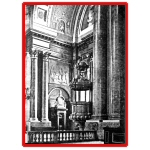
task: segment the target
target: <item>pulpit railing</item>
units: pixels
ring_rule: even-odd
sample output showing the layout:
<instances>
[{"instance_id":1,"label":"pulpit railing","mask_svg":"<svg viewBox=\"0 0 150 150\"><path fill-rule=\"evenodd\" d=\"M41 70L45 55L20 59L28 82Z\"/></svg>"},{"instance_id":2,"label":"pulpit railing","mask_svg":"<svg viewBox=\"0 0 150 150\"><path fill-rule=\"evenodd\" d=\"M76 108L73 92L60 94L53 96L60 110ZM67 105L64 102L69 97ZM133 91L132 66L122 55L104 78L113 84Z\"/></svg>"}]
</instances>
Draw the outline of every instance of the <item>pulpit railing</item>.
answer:
<instances>
[{"instance_id":1,"label":"pulpit railing","mask_svg":"<svg viewBox=\"0 0 150 150\"><path fill-rule=\"evenodd\" d=\"M27 143L68 143L75 142L92 141L97 141L97 135L96 131L44 131L40 132L36 131L31 131L27 132Z\"/></svg>"}]
</instances>

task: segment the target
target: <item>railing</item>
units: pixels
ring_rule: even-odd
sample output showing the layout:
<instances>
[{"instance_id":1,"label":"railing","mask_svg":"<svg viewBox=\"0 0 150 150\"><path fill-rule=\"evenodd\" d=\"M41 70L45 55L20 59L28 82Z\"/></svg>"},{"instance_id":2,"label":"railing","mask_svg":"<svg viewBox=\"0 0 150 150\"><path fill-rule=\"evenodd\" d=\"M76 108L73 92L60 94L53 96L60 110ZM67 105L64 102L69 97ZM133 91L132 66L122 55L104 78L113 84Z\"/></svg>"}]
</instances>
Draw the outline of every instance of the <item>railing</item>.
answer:
<instances>
[{"instance_id":1,"label":"railing","mask_svg":"<svg viewBox=\"0 0 150 150\"><path fill-rule=\"evenodd\" d=\"M97 139L97 135L96 131L45 131L41 132L35 131L30 131L28 132L27 133L27 143L65 143L69 142L70 144L70 142L91 141L96 141Z\"/></svg>"}]
</instances>

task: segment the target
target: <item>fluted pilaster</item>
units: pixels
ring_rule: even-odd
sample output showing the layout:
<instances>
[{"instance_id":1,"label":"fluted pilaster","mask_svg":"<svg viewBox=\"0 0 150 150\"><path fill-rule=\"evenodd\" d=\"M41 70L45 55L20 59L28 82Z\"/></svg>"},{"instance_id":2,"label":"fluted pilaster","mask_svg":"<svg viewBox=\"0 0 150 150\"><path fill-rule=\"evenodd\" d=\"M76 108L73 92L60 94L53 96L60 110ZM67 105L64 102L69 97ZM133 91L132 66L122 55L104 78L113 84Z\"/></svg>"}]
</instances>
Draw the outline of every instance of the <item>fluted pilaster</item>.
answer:
<instances>
[{"instance_id":1,"label":"fluted pilaster","mask_svg":"<svg viewBox=\"0 0 150 150\"><path fill-rule=\"evenodd\" d=\"M31 85L30 87L31 91L30 106L30 121L33 122L38 121L37 116L37 104L38 88L38 61L37 63L38 55L38 51L35 50L31 52Z\"/></svg>"},{"instance_id":2,"label":"fluted pilaster","mask_svg":"<svg viewBox=\"0 0 150 150\"><path fill-rule=\"evenodd\" d=\"M43 56L43 74L42 89L42 122L46 122L49 121L48 118L48 60L49 56L48 53L45 53Z\"/></svg>"}]
</instances>

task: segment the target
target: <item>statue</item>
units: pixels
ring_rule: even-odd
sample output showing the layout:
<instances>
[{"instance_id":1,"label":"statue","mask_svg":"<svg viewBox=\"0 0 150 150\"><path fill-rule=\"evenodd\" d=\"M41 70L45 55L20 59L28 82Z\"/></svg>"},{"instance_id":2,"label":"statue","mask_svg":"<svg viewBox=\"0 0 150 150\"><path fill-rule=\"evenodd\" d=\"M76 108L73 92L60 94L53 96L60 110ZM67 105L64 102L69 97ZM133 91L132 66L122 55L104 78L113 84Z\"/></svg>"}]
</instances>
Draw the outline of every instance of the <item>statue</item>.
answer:
<instances>
[{"instance_id":1,"label":"statue","mask_svg":"<svg viewBox=\"0 0 150 150\"><path fill-rule=\"evenodd\" d=\"M93 9L90 9L89 12L88 18L87 23L88 21L88 26L91 26L93 23L93 18L94 12L93 14Z\"/></svg>"},{"instance_id":2,"label":"statue","mask_svg":"<svg viewBox=\"0 0 150 150\"><path fill-rule=\"evenodd\" d=\"M59 94L59 95L56 100L57 102L57 108L66 108L66 104L65 99L62 95L62 91L60 89Z\"/></svg>"},{"instance_id":3,"label":"statue","mask_svg":"<svg viewBox=\"0 0 150 150\"><path fill-rule=\"evenodd\" d=\"M59 23L59 30L64 33L65 31L65 25L64 21L61 20Z\"/></svg>"}]
</instances>

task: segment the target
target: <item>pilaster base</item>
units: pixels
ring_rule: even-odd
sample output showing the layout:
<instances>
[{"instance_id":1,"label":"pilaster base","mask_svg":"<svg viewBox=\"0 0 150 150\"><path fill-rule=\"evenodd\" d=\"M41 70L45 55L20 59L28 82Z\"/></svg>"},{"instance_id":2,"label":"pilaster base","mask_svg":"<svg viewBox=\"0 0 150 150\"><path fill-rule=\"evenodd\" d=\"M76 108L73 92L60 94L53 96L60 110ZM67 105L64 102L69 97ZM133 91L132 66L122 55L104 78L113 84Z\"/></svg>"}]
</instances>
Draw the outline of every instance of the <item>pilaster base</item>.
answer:
<instances>
[{"instance_id":1,"label":"pilaster base","mask_svg":"<svg viewBox=\"0 0 150 150\"><path fill-rule=\"evenodd\" d=\"M41 121L44 122L50 122L48 118L42 118Z\"/></svg>"},{"instance_id":2,"label":"pilaster base","mask_svg":"<svg viewBox=\"0 0 150 150\"><path fill-rule=\"evenodd\" d=\"M51 121L47 121L49 122L31 122L31 126L34 127L51 127Z\"/></svg>"},{"instance_id":3,"label":"pilaster base","mask_svg":"<svg viewBox=\"0 0 150 150\"><path fill-rule=\"evenodd\" d=\"M30 118L30 122L41 122L37 119L39 118Z\"/></svg>"},{"instance_id":4,"label":"pilaster base","mask_svg":"<svg viewBox=\"0 0 150 150\"><path fill-rule=\"evenodd\" d=\"M50 120L49 122L31 122L30 125L30 131L48 131L52 130L51 124Z\"/></svg>"},{"instance_id":5,"label":"pilaster base","mask_svg":"<svg viewBox=\"0 0 150 150\"><path fill-rule=\"evenodd\" d=\"M111 127L118 128L120 125L120 120L86 120L85 125L85 129L83 130L90 130L97 131L97 135L99 140L104 140L104 129L102 128L107 127Z\"/></svg>"},{"instance_id":6,"label":"pilaster base","mask_svg":"<svg viewBox=\"0 0 150 150\"><path fill-rule=\"evenodd\" d=\"M31 123L32 122L28 121L26 123L26 131L31 131Z\"/></svg>"}]
</instances>

